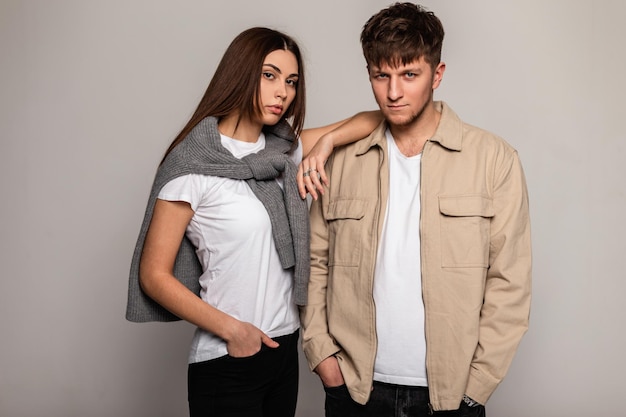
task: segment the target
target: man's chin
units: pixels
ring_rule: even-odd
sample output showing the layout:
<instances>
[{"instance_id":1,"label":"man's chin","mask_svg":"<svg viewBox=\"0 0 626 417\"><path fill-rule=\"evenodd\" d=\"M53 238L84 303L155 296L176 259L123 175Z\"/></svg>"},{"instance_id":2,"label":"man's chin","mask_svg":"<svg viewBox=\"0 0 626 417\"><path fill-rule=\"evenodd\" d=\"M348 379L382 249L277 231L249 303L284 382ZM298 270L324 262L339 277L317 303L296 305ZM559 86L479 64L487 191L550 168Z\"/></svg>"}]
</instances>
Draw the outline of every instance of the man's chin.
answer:
<instances>
[{"instance_id":1,"label":"man's chin","mask_svg":"<svg viewBox=\"0 0 626 417\"><path fill-rule=\"evenodd\" d=\"M409 125L414 121L414 117L409 116L405 115L391 114L384 114L385 118L388 124L394 126L403 127Z\"/></svg>"}]
</instances>

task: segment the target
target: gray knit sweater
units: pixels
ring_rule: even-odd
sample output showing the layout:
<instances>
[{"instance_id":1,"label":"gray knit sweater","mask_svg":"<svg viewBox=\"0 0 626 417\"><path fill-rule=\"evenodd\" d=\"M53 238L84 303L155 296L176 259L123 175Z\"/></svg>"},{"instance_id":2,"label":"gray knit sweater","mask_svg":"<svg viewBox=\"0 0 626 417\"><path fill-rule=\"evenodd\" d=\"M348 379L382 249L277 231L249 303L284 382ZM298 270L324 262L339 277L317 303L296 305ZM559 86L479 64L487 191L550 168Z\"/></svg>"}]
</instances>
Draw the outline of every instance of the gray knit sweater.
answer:
<instances>
[{"instance_id":1,"label":"gray knit sweater","mask_svg":"<svg viewBox=\"0 0 626 417\"><path fill-rule=\"evenodd\" d=\"M270 217L273 236L283 268L294 268L294 297L297 304L302 305L306 303L309 272L309 221L306 201L299 197L295 180L297 168L287 155L295 139L291 127L284 121L266 129L266 145L264 150L240 159L236 158L222 146L216 118L208 117L199 123L182 142L173 149L158 169L151 191L131 264L126 315L127 320L136 322L159 321L172 321L180 319L149 298L142 290L139 283L139 267L143 247L157 197L162 187L173 179L186 174L203 174L245 180L259 200L263 203ZM174 266L174 275L188 288L196 294L200 291L199 279L202 269L192 243L184 236ZM283 190L274 180L283 173Z\"/></svg>"}]
</instances>

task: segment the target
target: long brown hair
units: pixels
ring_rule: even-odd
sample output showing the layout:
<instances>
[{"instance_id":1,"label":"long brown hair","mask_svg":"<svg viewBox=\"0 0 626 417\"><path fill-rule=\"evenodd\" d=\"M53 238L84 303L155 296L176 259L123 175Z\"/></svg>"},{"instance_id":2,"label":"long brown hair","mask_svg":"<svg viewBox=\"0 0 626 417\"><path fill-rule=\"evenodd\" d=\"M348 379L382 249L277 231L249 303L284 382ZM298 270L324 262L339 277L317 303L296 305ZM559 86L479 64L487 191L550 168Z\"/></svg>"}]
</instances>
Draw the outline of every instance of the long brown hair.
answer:
<instances>
[{"instance_id":1,"label":"long brown hair","mask_svg":"<svg viewBox=\"0 0 626 417\"><path fill-rule=\"evenodd\" d=\"M213 76L205 93L191 118L176 137L167 150L161 164L167 156L191 131L198 123L208 116L225 117L235 112L239 112L239 119L252 118L260 114L258 102L262 67L266 56L276 50L286 50L292 52L297 60L299 75L296 87L296 97L284 114L283 119L293 118L291 124L296 135L300 134L304 125L305 107L305 84L303 62L299 47L291 37L275 30L262 27L255 27L246 30L239 34L231 43L225 52Z\"/></svg>"}]
</instances>

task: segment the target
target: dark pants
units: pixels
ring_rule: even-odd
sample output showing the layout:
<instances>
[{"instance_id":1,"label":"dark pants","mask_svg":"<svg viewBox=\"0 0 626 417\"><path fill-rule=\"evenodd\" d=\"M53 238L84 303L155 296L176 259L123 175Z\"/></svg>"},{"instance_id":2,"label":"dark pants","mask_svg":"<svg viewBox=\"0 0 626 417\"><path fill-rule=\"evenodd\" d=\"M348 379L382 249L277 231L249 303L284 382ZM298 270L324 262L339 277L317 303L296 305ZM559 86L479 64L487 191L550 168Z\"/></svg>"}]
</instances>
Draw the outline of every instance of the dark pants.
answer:
<instances>
[{"instance_id":1,"label":"dark pants","mask_svg":"<svg viewBox=\"0 0 626 417\"><path fill-rule=\"evenodd\" d=\"M297 330L294 334L280 337L274 339L281 345L277 348L270 348L263 345L261 351L253 356L245 358L235 358L227 356L204 362L188 365L188 396L190 417L293 417L295 413L298 387L298 359L297 346L299 334Z\"/></svg>"},{"instance_id":2,"label":"dark pants","mask_svg":"<svg viewBox=\"0 0 626 417\"><path fill-rule=\"evenodd\" d=\"M430 411L428 389L424 387L413 387L382 383L374 381L374 386L367 404L363 405L357 403L351 398L345 384L339 387L325 388L326 396L325 401L326 417L417 417L435 415L433 416L465 417L485 417L485 406L470 407L462 401L458 410L434 412Z\"/></svg>"}]
</instances>

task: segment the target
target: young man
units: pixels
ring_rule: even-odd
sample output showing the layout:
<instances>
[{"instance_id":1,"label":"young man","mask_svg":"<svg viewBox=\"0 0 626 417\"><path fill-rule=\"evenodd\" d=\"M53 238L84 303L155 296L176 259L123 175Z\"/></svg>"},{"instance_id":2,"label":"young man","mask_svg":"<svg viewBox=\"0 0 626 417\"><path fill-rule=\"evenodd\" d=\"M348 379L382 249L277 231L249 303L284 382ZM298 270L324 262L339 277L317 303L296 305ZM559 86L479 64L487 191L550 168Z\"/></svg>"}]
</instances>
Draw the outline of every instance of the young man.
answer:
<instances>
[{"instance_id":1,"label":"young man","mask_svg":"<svg viewBox=\"0 0 626 417\"><path fill-rule=\"evenodd\" d=\"M330 179L329 187L311 205L311 275L307 306L301 309L304 350L311 368L320 376L326 390L326 417L418 415L443 414L451 416L484 416L484 405L506 373L520 341L528 326L531 278L531 245L527 192L522 168L516 150L495 135L462 122L446 103L433 101L433 91L439 86L446 67L440 60L444 29L435 14L411 3L398 3L374 15L363 28L361 39L373 92L385 120L369 137L336 150L325 165ZM311 185L313 169L304 164L306 181Z\"/></svg>"}]
</instances>

